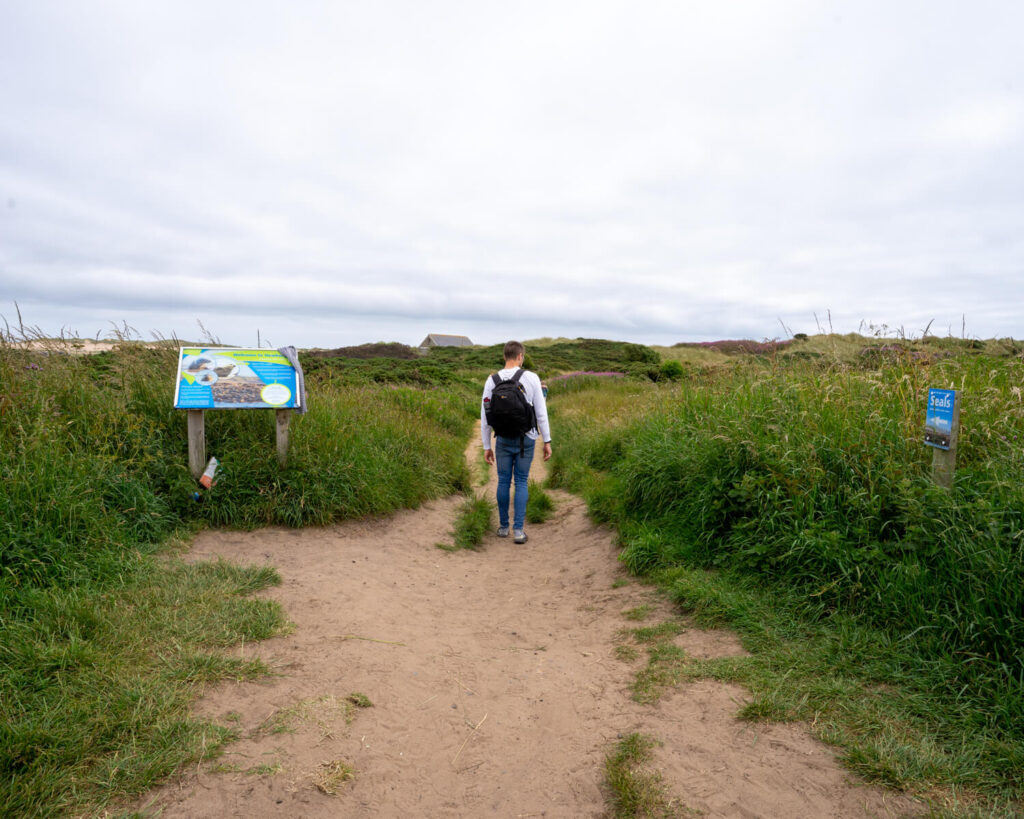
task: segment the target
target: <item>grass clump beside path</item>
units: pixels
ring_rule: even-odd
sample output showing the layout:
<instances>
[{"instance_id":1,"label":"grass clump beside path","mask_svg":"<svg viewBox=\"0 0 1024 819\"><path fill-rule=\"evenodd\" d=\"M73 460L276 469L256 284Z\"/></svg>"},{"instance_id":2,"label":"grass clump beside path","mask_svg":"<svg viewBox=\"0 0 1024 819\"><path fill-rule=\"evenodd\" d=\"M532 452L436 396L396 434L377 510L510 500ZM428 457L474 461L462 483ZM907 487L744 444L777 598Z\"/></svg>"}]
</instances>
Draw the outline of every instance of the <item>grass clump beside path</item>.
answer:
<instances>
[{"instance_id":1,"label":"grass clump beside path","mask_svg":"<svg viewBox=\"0 0 1024 819\"><path fill-rule=\"evenodd\" d=\"M438 544L440 548L450 551L478 548L491 528L493 504L484 498L478 497L470 493L459 508L452 533L453 545Z\"/></svg>"},{"instance_id":2,"label":"grass clump beside path","mask_svg":"<svg viewBox=\"0 0 1024 819\"><path fill-rule=\"evenodd\" d=\"M605 776L611 799L611 815L617 819L669 819L699 815L673 803L669 797L662 776L650 767L653 757L653 749L658 743L653 738L637 733L631 733L621 738L605 760Z\"/></svg>"},{"instance_id":3,"label":"grass clump beside path","mask_svg":"<svg viewBox=\"0 0 1024 819\"><path fill-rule=\"evenodd\" d=\"M932 345L940 356L898 349L856 358L856 363L776 356L702 371L678 387L619 384L590 388L552 406L562 443L553 462L552 481L584 493L594 516L619 527L625 564L634 572L660 577L684 608L731 623L766 661L762 686L749 669L734 672L754 688L777 686L778 701L760 700L763 715L811 718L833 701L836 720L858 688L875 692L876 707L865 709L825 736L845 746L848 762L870 778L927 794L1017 807L1024 796L1024 502L1024 406L1019 398L1024 366L1020 356ZM953 492L938 490L929 480L931 450L922 445L926 395L929 386L956 387L964 394L958 469ZM829 669L844 680L829 691L813 682Z\"/></svg>"},{"instance_id":4,"label":"grass clump beside path","mask_svg":"<svg viewBox=\"0 0 1024 819\"><path fill-rule=\"evenodd\" d=\"M526 514L526 522L533 524L542 524L550 518L554 511L554 501L541 484L531 480L528 484L528 492Z\"/></svg>"},{"instance_id":5,"label":"grass clump beside path","mask_svg":"<svg viewBox=\"0 0 1024 819\"><path fill-rule=\"evenodd\" d=\"M0 625L0 803L10 815L49 816L88 812L146 789L186 761L211 755L233 732L193 719L188 707L202 684L225 678L248 678L266 671L259 663L229 658L220 649L279 633L285 618L273 603L247 595L278 581L272 569L211 564L186 565L158 552L209 524L246 528L272 524L299 526L391 511L469 487L463 449L478 407L469 393L452 388L375 387L369 384L344 385L329 371L309 374L310 411L293 422L288 469L280 470L275 460L273 412L208 412L206 449L223 463L220 481L198 504L191 497L197 487L187 470L186 418L171 408L177 347L123 344L112 352L83 357L66 355L60 345L33 353L0 333Z\"/></svg>"}]
</instances>

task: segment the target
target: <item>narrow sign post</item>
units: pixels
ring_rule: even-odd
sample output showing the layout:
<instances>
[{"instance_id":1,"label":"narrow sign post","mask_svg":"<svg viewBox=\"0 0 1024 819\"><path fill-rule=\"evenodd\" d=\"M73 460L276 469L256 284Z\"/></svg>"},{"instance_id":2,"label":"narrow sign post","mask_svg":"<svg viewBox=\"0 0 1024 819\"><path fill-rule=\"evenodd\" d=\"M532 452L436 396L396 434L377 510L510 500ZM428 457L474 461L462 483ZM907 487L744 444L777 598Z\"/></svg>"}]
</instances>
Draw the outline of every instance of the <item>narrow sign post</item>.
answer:
<instances>
[{"instance_id":1,"label":"narrow sign post","mask_svg":"<svg viewBox=\"0 0 1024 819\"><path fill-rule=\"evenodd\" d=\"M925 443L933 448L932 477L935 484L950 490L953 485L959 429L960 397L957 390L929 389L929 394L925 430Z\"/></svg>"},{"instance_id":2,"label":"narrow sign post","mask_svg":"<svg viewBox=\"0 0 1024 819\"><path fill-rule=\"evenodd\" d=\"M288 409L278 409L276 412L276 439L277 457L280 467L286 466L288 445L289 443L289 427L292 411Z\"/></svg>"},{"instance_id":3,"label":"narrow sign post","mask_svg":"<svg viewBox=\"0 0 1024 819\"><path fill-rule=\"evenodd\" d=\"M187 414L188 422L188 455L190 472L197 481L202 474L206 463L205 422L203 410L188 410Z\"/></svg>"}]
</instances>

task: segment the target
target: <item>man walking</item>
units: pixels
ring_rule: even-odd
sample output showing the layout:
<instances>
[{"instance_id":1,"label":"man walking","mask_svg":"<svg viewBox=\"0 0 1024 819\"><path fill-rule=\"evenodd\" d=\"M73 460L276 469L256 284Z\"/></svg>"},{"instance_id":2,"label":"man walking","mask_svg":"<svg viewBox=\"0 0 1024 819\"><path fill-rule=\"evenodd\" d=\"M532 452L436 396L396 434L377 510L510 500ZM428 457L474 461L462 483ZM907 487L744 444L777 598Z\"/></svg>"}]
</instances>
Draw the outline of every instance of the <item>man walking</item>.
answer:
<instances>
[{"instance_id":1,"label":"man walking","mask_svg":"<svg viewBox=\"0 0 1024 819\"><path fill-rule=\"evenodd\" d=\"M509 533L509 508L511 484L515 480L515 494L512 527L515 543L521 544L527 541L524 525L528 493L528 477L537 438L541 436L545 462L551 457L551 437L544 396L539 378L535 373L522 369L525 353L523 343L509 340L504 347L504 368L487 379L483 392L481 408L482 441L487 463L497 465L497 502L499 514L498 537L507 537ZM492 431L495 435L494 450L491 446Z\"/></svg>"}]
</instances>

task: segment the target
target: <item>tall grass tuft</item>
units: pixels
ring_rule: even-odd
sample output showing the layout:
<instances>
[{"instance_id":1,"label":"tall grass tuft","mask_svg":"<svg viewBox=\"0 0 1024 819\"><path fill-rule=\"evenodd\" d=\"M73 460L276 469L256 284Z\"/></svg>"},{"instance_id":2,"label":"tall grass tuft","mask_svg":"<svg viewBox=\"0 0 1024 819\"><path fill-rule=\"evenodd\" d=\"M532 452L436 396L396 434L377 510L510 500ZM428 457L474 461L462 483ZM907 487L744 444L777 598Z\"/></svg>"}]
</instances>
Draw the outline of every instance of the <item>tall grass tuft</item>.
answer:
<instances>
[{"instance_id":1,"label":"tall grass tuft","mask_svg":"<svg viewBox=\"0 0 1024 819\"><path fill-rule=\"evenodd\" d=\"M493 505L487 499L478 497L469 492L466 499L460 507L452 533L453 543L451 547L443 546L446 550L476 549L481 545L485 536L491 527Z\"/></svg>"},{"instance_id":2,"label":"tall grass tuft","mask_svg":"<svg viewBox=\"0 0 1024 819\"><path fill-rule=\"evenodd\" d=\"M550 518L554 511L554 502L542 485L529 480L526 513L526 522L533 524L542 524Z\"/></svg>"},{"instance_id":3,"label":"tall grass tuft","mask_svg":"<svg viewBox=\"0 0 1024 819\"><path fill-rule=\"evenodd\" d=\"M614 749L605 756L605 773L610 805L610 814L617 819L640 819L644 817L660 817L664 819L696 815L670 798L662 776L650 766L654 757L653 748L661 744L653 738L637 733L632 733L621 738Z\"/></svg>"}]
</instances>

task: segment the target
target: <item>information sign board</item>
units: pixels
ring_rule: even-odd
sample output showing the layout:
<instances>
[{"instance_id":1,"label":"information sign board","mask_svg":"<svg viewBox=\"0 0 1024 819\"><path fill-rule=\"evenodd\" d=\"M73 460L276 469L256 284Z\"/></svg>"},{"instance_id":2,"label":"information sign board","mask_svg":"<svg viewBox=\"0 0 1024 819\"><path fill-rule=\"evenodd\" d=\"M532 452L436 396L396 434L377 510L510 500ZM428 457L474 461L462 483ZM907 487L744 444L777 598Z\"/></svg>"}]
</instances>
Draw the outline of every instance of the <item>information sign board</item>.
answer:
<instances>
[{"instance_id":1,"label":"information sign board","mask_svg":"<svg viewBox=\"0 0 1024 819\"><path fill-rule=\"evenodd\" d=\"M174 402L175 409L203 410L213 409L297 409L301 402L296 370L282 354L276 350L260 349L181 347L180 351Z\"/></svg>"},{"instance_id":2,"label":"information sign board","mask_svg":"<svg viewBox=\"0 0 1024 819\"><path fill-rule=\"evenodd\" d=\"M950 449L954 423L957 394L955 390L939 389L931 388L929 394L925 428L925 444L947 451Z\"/></svg>"}]
</instances>

